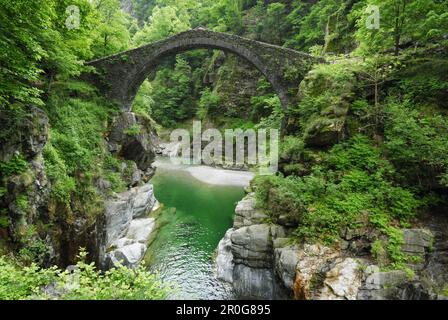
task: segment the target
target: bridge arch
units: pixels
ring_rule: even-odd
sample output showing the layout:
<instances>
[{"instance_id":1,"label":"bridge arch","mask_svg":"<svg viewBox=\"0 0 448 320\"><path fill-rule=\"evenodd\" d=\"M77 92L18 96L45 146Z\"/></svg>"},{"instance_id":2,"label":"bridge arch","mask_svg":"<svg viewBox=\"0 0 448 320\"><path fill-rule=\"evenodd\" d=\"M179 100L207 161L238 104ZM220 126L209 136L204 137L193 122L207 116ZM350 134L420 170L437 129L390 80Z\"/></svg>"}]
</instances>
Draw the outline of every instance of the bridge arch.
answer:
<instances>
[{"instance_id":1,"label":"bridge arch","mask_svg":"<svg viewBox=\"0 0 448 320\"><path fill-rule=\"evenodd\" d=\"M196 49L217 49L235 54L250 63L266 77L279 97L283 108L287 110L288 106L293 103L297 96L298 85L313 64L319 60L309 55L281 47L248 39L234 35L217 32L200 28L183 32L169 38L87 63L95 68L96 72L83 75L85 79L93 83L108 97L116 101L124 111L130 111L137 92L143 82L149 75L152 69L165 57Z\"/></svg>"}]
</instances>

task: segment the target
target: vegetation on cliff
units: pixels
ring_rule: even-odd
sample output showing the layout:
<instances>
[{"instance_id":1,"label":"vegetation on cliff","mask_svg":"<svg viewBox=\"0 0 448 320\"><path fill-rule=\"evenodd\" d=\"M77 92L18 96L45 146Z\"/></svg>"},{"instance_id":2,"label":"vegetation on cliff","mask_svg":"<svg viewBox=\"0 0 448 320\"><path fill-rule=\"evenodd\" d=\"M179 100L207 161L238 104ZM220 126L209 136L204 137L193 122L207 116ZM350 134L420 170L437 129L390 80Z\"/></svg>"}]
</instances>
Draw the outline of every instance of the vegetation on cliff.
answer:
<instances>
[{"instance_id":1,"label":"vegetation on cliff","mask_svg":"<svg viewBox=\"0 0 448 320\"><path fill-rule=\"evenodd\" d=\"M48 299L77 300L160 300L165 299L170 289L158 281L156 275L150 273L141 267L132 270L122 266L115 267L103 273L99 272L93 263L85 263L86 253L82 250L78 256L79 260L72 271L62 271L55 267L46 269L41 268L35 264L25 267L7 257L0 257L0 300L16 300L31 299L35 300Z\"/></svg>"},{"instance_id":2,"label":"vegetation on cliff","mask_svg":"<svg viewBox=\"0 0 448 320\"><path fill-rule=\"evenodd\" d=\"M382 266L404 268L408 259L400 250L402 239L400 228L415 225L422 212L445 206L448 183L448 5L446 1L424 0L333 0L313 1L291 0L266 1L260 0L134 0L130 1L108 0L12 1L0 0L0 155L0 250L11 249L18 253L19 264L6 257L0 258L0 298L18 298L43 297L42 286L60 282L66 287L69 275L55 269L41 270L31 263L48 264L47 234L61 238L60 228L74 225L79 218L92 226L109 191L123 191L130 185L120 159L112 156L104 139L118 110L85 83L74 79L86 69L84 62L162 39L182 31L200 26L235 34L324 57L328 63L314 66L300 85L299 102L289 110L286 136L281 147L280 172L274 176L256 178L253 184L259 205L268 212L273 222L286 219L296 240L340 245L344 230L367 226L376 232L377 240L371 244L371 254ZM166 127L180 126L195 117L219 126L249 128L278 128L283 115L278 98L267 81L250 65L236 56L211 50L196 50L165 59L141 88L134 102L133 111L148 121ZM78 269L86 286L61 294L63 298L163 298L157 280L139 270L129 271L119 268L104 274L95 271L91 265L80 262ZM36 199L33 181L44 182L39 162L49 181L48 199ZM379 29L366 27L373 5L380 9ZM137 125L125 132L130 136L139 134L141 128ZM46 115L36 117L36 107ZM43 142L45 148L35 152ZM79 11L67 10L74 5ZM34 145L28 146L31 135ZM119 291L109 291L115 285Z\"/></svg>"}]
</instances>

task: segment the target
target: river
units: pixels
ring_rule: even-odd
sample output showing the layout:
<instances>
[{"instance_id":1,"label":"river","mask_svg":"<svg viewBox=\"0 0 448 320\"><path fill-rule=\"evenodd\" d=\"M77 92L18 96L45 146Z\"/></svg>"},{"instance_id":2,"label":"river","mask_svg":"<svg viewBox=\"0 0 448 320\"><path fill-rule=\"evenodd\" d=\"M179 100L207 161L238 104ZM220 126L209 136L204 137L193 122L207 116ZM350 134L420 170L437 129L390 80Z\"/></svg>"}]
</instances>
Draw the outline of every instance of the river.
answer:
<instances>
[{"instance_id":1,"label":"river","mask_svg":"<svg viewBox=\"0 0 448 320\"><path fill-rule=\"evenodd\" d=\"M159 158L155 164L157 171L151 182L153 183L156 197L163 205L163 210L159 218L160 228L146 255L145 262L150 270L158 272L163 281L175 284L176 289L169 299L230 299L234 298L232 291L228 285L216 279L213 261L217 246L227 229L232 226L234 211L237 202L244 197L244 187L248 185L253 176L251 172L242 172L219 169L203 166L188 166L172 164L169 159Z\"/></svg>"}]
</instances>

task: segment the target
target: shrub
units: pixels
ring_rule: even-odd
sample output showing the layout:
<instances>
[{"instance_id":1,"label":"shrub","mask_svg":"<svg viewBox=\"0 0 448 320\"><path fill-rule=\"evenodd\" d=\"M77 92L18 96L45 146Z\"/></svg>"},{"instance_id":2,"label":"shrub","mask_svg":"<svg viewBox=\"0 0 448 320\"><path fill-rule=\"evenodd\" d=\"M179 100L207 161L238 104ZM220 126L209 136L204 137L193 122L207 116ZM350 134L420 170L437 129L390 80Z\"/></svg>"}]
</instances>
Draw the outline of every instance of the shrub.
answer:
<instances>
[{"instance_id":1,"label":"shrub","mask_svg":"<svg viewBox=\"0 0 448 320\"><path fill-rule=\"evenodd\" d=\"M201 120L205 120L207 116L215 116L219 115L219 109L221 101L221 99L219 95L214 92L209 89L211 88L206 88L202 91L198 106L197 115Z\"/></svg>"},{"instance_id":2,"label":"shrub","mask_svg":"<svg viewBox=\"0 0 448 320\"><path fill-rule=\"evenodd\" d=\"M76 184L74 179L68 175L67 168L64 161L61 158L57 149L54 148L50 142L45 147L43 151L44 162L46 170L48 176L52 182L52 187L51 191L53 196L59 201L66 204L70 203L71 194L76 188Z\"/></svg>"},{"instance_id":3,"label":"shrub","mask_svg":"<svg viewBox=\"0 0 448 320\"><path fill-rule=\"evenodd\" d=\"M28 163L24 158L22 155L15 155L15 156L11 158L12 159L6 162L0 162L0 175L4 177L7 177L21 173L27 170L28 168Z\"/></svg>"},{"instance_id":4,"label":"shrub","mask_svg":"<svg viewBox=\"0 0 448 320\"><path fill-rule=\"evenodd\" d=\"M321 164L313 164L308 175L301 177L289 176L285 178L281 176L258 176L254 181L257 205L267 211L273 219L282 215L296 219L296 228L295 235L303 240L323 242L329 244L338 242L342 231L348 228L356 228L361 221L378 230L389 239L384 248L390 262L399 265L403 265L404 257L401 253L400 240L396 225L407 226L416 215L417 210L424 202L417 200L410 190L394 185L392 178L396 175L394 169L390 163L382 157L380 149L372 144L367 137L359 135L354 137L346 142L338 144L328 151L327 156L322 159ZM301 144L293 139L286 144L286 150L294 150L299 153L302 149Z\"/></svg>"},{"instance_id":5,"label":"shrub","mask_svg":"<svg viewBox=\"0 0 448 320\"><path fill-rule=\"evenodd\" d=\"M396 166L398 171L403 175L402 183L417 185L425 190L436 188L441 186L448 187L447 179L448 169L448 137L446 133L448 130L448 120L443 116L439 114L426 115L418 111L415 106L406 102L402 104L396 102L392 102L386 107L389 114L385 130L385 150L387 155Z\"/></svg>"},{"instance_id":6,"label":"shrub","mask_svg":"<svg viewBox=\"0 0 448 320\"><path fill-rule=\"evenodd\" d=\"M142 130L142 129L141 125L137 124L135 124L130 127L124 130L123 132L127 135L131 136L135 136L139 135Z\"/></svg>"},{"instance_id":7,"label":"shrub","mask_svg":"<svg viewBox=\"0 0 448 320\"><path fill-rule=\"evenodd\" d=\"M7 228L10 224L10 220L8 215L8 211L5 209L0 209L0 228Z\"/></svg>"},{"instance_id":8,"label":"shrub","mask_svg":"<svg viewBox=\"0 0 448 320\"><path fill-rule=\"evenodd\" d=\"M303 139L299 138L300 137L289 136L285 136L281 142L280 149L280 158L288 160L295 160L295 161L299 160L301 155L304 151L304 144Z\"/></svg>"},{"instance_id":9,"label":"shrub","mask_svg":"<svg viewBox=\"0 0 448 320\"><path fill-rule=\"evenodd\" d=\"M39 299L51 298L75 300L157 300L165 299L169 291L168 286L160 282L157 275L146 271L142 266L135 269L129 269L120 265L103 273L97 270L94 265L85 263L86 252L82 251L79 256L80 260L77 264L74 272L62 271L54 267L47 269L43 269L34 264L30 266L24 266L12 259L5 256L0 256L0 300ZM55 296L49 296L43 291L44 287L51 284L55 286Z\"/></svg>"}]
</instances>

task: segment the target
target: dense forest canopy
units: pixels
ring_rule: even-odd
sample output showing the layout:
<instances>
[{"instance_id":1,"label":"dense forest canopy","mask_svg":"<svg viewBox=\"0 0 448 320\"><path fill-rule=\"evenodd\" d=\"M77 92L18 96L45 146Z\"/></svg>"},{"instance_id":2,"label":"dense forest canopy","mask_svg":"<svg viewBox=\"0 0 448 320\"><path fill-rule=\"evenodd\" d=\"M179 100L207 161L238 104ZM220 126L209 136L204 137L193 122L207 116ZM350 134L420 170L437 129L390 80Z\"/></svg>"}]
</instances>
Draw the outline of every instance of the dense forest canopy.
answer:
<instances>
[{"instance_id":1,"label":"dense forest canopy","mask_svg":"<svg viewBox=\"0 0 448 320\"><path fill-rule=\"evenodd\" d=\"M56 277L67 280L55 270L36 276L38 269L17 270L17 265L36 263L45 265L47 250L42 234L53 227L71 225L80 217L91 222L100 214L105 199L112 193L129 189L129 172L123 172L121 159L111 155L104 140L119 108L77 77L84 72L92 72L85 62L157 41L196 27L230 33L323 57L328 62L314 66L299 86L299 102L288 111L287 134L281 145L280 171L277 175L256 177L253 184L259 207L267 211L274 223L286 215L294 229L294 240L316 242L334 245L340 242L340 230L364 222L381 234L371 245L371 255L383 267L407 269L409 259L400 250L402 240L401 228L415 225L422 214L446 207L448 182L448 2L441 0L157 0L54 0L14 1L0 0L0 142L2 146L0 169L0 200L0 240L5 233L20 258L13 263L0 257L0 298L24 298L34 293L18 284L17 295L11 295L3 283L15 283L10 276L37 279L29 285L36 287ZM220 128L278 128L284 115L278 99L267 80L255 69L234 55L212 50L194 50L164 59L142 86L134 102L133 110L147 127L156 128L160 136L167 128L184 127L194 118ZM43 162L51 187L47 219L33 225L13 221L16 216L31 217L32 190L24 187L11 193L8 183L13 179L34 180L30 164L36 155L23 152L10 152L14 141L25 141L23 126L38 107L44 111L50 122L49 139L42 151ZM128 298L162 298L157 280L144 280L143 270L136 270L130 281L137 291ZM121 268L105 276L92 274L91 266L80 262L85 277L95 278L102 286L97 298L118 298L107 291L108 277L125 277ZM96 297L91 287L67 297ZM127 130L129 136L138 134L141 128L137 126ZM100 190L98 181L107 181L108 190Z\"/></svg>"}]
</instances>

